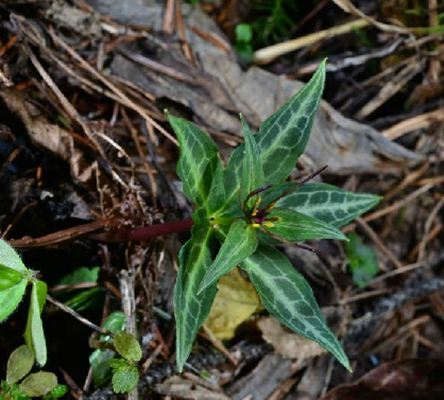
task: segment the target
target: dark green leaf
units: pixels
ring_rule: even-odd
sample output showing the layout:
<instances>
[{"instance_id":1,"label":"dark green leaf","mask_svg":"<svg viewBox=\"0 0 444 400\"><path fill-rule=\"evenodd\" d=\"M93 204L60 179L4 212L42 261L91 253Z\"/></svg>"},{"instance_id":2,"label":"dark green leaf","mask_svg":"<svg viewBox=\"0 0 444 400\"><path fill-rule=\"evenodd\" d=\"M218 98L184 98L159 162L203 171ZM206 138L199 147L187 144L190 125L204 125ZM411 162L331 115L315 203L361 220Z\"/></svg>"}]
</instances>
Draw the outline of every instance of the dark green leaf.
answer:
<instances>
[{"instance_id":1,"label":"dark green leaf","mask_svg":"<svg viewBox=\"0 0 444 400\"><path fill-rule=\"evenodd\" d=\"M260 153L261 164L264 175L264 183L277 185L283 182L292 172L299 157L303 152L308 141L314 117L320 102L323 90L325 77L325 60L320 66L310 81L296 94L274 114L264 121L257 135L254 136ZM224 175L224 182L226 201L224 208L220 211L220 215L231 215L235 212L240 210L238 206L239 189L241 184L243 153L246 145L242 144L231 153Z\"/></svg>"},{"instance_id":2,"label":"dark green leaf","mask_svg":"<svg viewBox=\"0 0 444 400\"><path fill-rule=\"evenodd\" d=\"M116 352L106 348L104 349L97 349L93 351L89 357L89 362L91 366L92 370L93 378L94 385L96 388L102 385L106 382L111 378L111 368L108 362L116 356Z\"/></svg>"},{"instance_id":3,"label":"dark green leaf","mask_svg":"<svg viewBox=\"0 0 444 400\"><path fill-rule=\"evenodd\" d=\"M336 228L324 222L312 217L305 215L293 210L280 208L275 208L269 213L269 218L278 218L281 220L274 222L274 226L265 228L267 231L288 241L294 242L307 240L320 239L330 239L347 240L344 234Z\"/></svg>"},{"instance_id":4,"label":"dark green leaf","mask_svg":"<svg viewBox=\"0 0 444 400\"><path fill-rule=\"evenodd\" d=\"M133 335L129 333L125 332L118 332L114 337L114 342L116 349L121 356L130 361L134 361L135 362L139 361L142 357L142 351L139 343Z\"/></svg>"},{"instance_id":5,"label":"dark green leaf","mask_svg":"<svg viewBox=\"0 0 444 400\"><path fill-rule=\"evenodd\" d=\"M256 137L257 144L261 153L262 166L265 177L265 182L276 184L282 183L292 172L300 155L302 154L308 142L314 118L318 108L321 99L324 86L325 76L325 65L326 61L324 60L308 83L275 113L264 121Z\"/></svg>"},{"instance_id":6,"label":"dark green leaf","mask_svg":"<svg viewBox=\"0 0 444 400\"><path fill-rule=\"evenodd\" d=\"M354 234L348 234L349 241L346 245L346 249L349 267L353 275L353 280L356 285L361 288L365 287L370 282L372 278L378 274L379 268L375 251L369 246L364 245L358 235Z\"/></svg>"},{"instance_id":7,"label":"dark green leaf","mask_svg":"<svg viewBox=\"0 0 444 400\"><path fill-rule=\"evenodd\" d=\"M241 267L247 271L254 286L258 292L265 307L276 319L293 331L309 339L313 340L332 353L344 367L351 371L349 361L340 344L326 324L309 285L302 275L297 272L284 254L268 246L259 246L254 254L241 263Z\"/></svg>"},{"instance_id":8,"label":"dark green leaf","mask_svg":"<svg viewBox=\"0 0 444 400\"><path fill-rule=\"evenodd\" d=\"M218 148L214 142L204 133L193 124L177 117L169 116L169 121L173 128L177 136L180 146L180 158L177 165L177 172L183 184L183 190L187 197L198 206L206 208L208 216L213 211L221 207L223 199L223 189L222 169L220 160L218 156Z\"/></svg>"},{"instance_id":9,"label":"dark green leaf","mask_svg":"<svg viewBox=\"0 0 444 400\"><path fill-rule=\"evenodd\" d=\"M37 363L43 366L46 364L47 358L47 350L41 317L41 313L46 300L46 295L47 287L45 283L40 281L34 281L32 286L30 306L29 308L27 324L24 336L27 344L33 352L36 359Z\"/></svg>"},{"instance_id":10,"label":"dark green leaf","mask_svg":"<svg viewBox=\"0 0 444 400\"><path fill-rule=\"evenodd\" d=\"M8 360L7 367L6 379L9 384L15 383L19 381L23 378L30 372L35 360L34 356L30 348L26 345L22 345L13 351L10 356Z\"/></svg>"},{"instance_id":11,"label":"dark green leaf","mask_svg":"<svg viewBox=\"0 0 444 400\"><path fill-rule=\"evenodd\" d=\"M119 311L115 311L108 316L103 324L103 328L104 328L114 333L118 333L120 331L124 329L125 323L125 316L123 312ZM105 336L108 338L110 337L108 335L101 335L101 340L108 341L110 341L105 339Z\"/></svg>"},{"instance_id":12,"label":"dark green leaf","mask_svg":"<svg viewBox=\"0 0 444 400\"><path fill-rule=\"evenodd\" d=\"M41 371L40 372L34 373L25 378L23 382L19 386L22 391L27 395L31 397L39 397L43 396L53 390L57 385L57 377L53 373Z\"/></svg>"},{"instance_id":13,"label":"dark green leaf","mask_svg":"<svg viewBox=\"0 0 444 400\"><path fill-rule=\"evenodd\" d=\"M212 263L211 248L210 249L211 233L210 229L195 226L192 230L192 237L182 248L179 254L179 270L176 282L174 296L174 304L176 323L176 359L179 372L181 372L186 361L191 351L193 343L197 334L198 330L204 322L209 313L218 289L215 284L207 288L200 294L196 293L208 268Z\"/></svg>"},{"instance_id":14,"label":"dark green leaf","mask_svg":"<svg viewBox=\"0 0 444 400\"><path fill-rule=\"evenodd\" d=\"M279 207L292 209L299 212L316 218L338 228L343 226L361 215L378 204L383 197L369 194L352 193L324 183L312 183L310 182L302 186L295 191L277 201L276 205ZM264 203L271 200L297 184L293 183L288 183L282 185L278 188L264 196Z\"/></svg>"},{"instance_id":15,"label":"dark green leaf","mask_svg":"<svg viewBox=\"0 0 444 400\"><path fill-rule=\"evenodd\" d=\"M241 202L243 202L252 191L261 187L264 186L264 178L259 151L255 140L248 124L241 114L240 116L242 125L242 129L245 140L245 148L243 156L241 185L240 189L241 195ZM254 197L249 200L249 205L256 200Z\"/></svg>"},{"instance_id":16,"label":"dark green leaf","mask_svg":"<svg viewBox=\"0 0 444 400\"><path fill-rule=\"evenodd\" d=\"M22 273L27 276L29 275L29 270L26 268L17 252L5 241L2 239L0 239L0 264Z\"/></svg>"},{"instance_id":17,"label":"dark green leaf","mask_svg":"<svg viewBox=\"0 0 444 400\"><path fill-rule=\"evenodd\" d=\"M245 220L236 220L231 226L227 236L213 263L208 269L198 291L200 293L207 288L215 285L219 279L227 273L247 257L254 252L258 244L258 240L256 230L251 225L246 223Z\"/></svg>"},{"instance_id":18,"label":"dark green leaf","mask_svg":"<svg viewBox=\"0 0 444 400\"><path fill-rule=\"evenodd\" d=\"M0 265L0 323L10 315L11 315L18 306L25 293L26 287L28 284L28 279L23 276L21 272L15 270L2 265Z\"/></svg>"}]
</instances>

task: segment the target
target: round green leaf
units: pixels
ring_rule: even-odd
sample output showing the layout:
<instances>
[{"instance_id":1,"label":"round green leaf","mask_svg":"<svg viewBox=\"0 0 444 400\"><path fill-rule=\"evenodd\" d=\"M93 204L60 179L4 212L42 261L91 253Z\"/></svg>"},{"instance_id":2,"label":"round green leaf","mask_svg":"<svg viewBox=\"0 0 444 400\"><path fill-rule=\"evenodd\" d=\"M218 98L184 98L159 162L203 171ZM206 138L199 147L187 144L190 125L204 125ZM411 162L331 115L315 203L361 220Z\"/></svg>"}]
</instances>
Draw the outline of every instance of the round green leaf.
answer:
<instances>
[{"instance_id":1,"label":"round green leaf","mask_svg":"<svg viewBox=\"0 0 444 400\"><path fill-rule=\"evenodd\" d=\"M124 369L121 369L114 373L112 379L113 389L115 393L124 393L129 392L136 388L138 382L139 376L136 366L128 365L128 367Z\"/></svg>"},{"instance_id":2,"label":"round green leaf","mask_svg":"<svg viewBox=\"0 0 444 400\"><path fill-rule=\"evenodd\" d=\"M30 375L19 385L21 391L22 391L27 395L31 397L39 397L43 396L53 390L57 385L57 378L55 374L48 372L41 371Z\"/></svg>"},{"instance_id":3,"label":"round green leaf","mask_svg":"<svg viewBox=\"0 0 444 400\"><path fill-rule=\"evenodd\" d=\"M34 355L29 347L26 344L19 347L13 351L8 360L7 366L7 370L6 379L9 384L12 384L17 382L27 375L30 371L35 361Z\"/></svg>"},{"instance_id":4,"label":"round green leaf","mask_svg":"<svg viewBox=\"0 0 444 400\"><path fill-rule=\"evenodd\" d=\"M130 361L135 361L135 362L139 361L142 357L142 351L140 346L137 340L132 334L128 333L122 331L114 336L114 343L117 351L121 356Z\"/></svg>"}]
</instances>

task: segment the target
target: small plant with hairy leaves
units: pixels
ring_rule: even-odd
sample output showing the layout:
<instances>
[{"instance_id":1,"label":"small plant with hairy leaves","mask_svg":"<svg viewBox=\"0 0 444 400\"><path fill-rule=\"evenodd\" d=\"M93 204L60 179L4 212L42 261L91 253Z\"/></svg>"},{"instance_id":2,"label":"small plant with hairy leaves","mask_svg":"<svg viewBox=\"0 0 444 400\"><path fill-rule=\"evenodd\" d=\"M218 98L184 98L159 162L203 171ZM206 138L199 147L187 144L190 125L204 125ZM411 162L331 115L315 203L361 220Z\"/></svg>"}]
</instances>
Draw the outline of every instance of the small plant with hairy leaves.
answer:
<instances>
[{"instance_id":1,"label":"small plant with hairy leaves","mask_svg":"<svg viewBox=\"0 0 444 400\"><path fill-rule=\"evenodd\" d=\"M57 377L52 373L42 371L28 375L35 362L42 366L46 365L47 357L46 342L41 318L41 314L46 301L47 289L46 284L35 277L36 273L26 267L18 254L8 243L0 238L0 322L4 321L19 305L24 296L28 284L32 284L31 297L26 328L24 335L26 345L21 346L12 353L8 363L7 379L2 382L2 389L0 389L0 400L24 400L30 397L42 397L47 400L58 398L65 394L61 385L57 385ZM138 371L135 363L141 359L142 355L141 348L135 337L129 333L119 332L112 336L115 349L123 358L108 360L112 373L113 390L118 393L130 392L136 387L139 377ZM27 375L21 383L17 383Z\"/></svg>"},{"instance_id":2,"label":"small plant with hairy leaves","mask_svg":"<svg viewBox=\"0 0 444 400\"><path fill-rule=\"evenodd\" d=\"M50 372L41 371L34 373L30 373L33 366L36 360L33 353L26 343L14 350L8 360L7 366L6 379L1 381L0 396L0 400L26 400L35 397L42 397L43 400L54 400L65 395L67 391L67 387L63 385L58 384L56 375Z\"/></svg>"},{"instance_id":3,"label":"small plant with hairy leaves","mask_svg":"<svg viewBox=\"0 0 444 400\"><path fill-rule=\"evenodd\" d=\"M307 182L318 172L298 183L286 183L308 141L312 125L323 91L325 76L325 60L308 84L263 123L258 133L254 135L241 115L242 128L245 143L233 151L226 167L222 166L217 145L192 123L169 115L169 120L178 138L181 152L177 168L186 195L194 204L192 236L179 253L179 267L174 296L176 324L176 355L178 368L181 372L191 351L198 331L208 315L216 295L218 279L237 266L244 270L259 294L265 308L277 319L293 331L318 343L333 354L345 368L351 369L348 359L336 337L327 326L307 281L298 273L285 255L273 247L279 241L310 249L298 242L316 239L347 239L338 229L374 206L381 200L379 196L351 193L327 184Z\"/></svg>"},{"instance_id":4,"label":"small plant with hairy leaves","mask_svg":"<svg viewBox=\"0 0 444 400\"><path fill-rule=\"evenodd\" d=\"M27 323L24 335L26 343L32 351L36 361L41 366L45 366L47 359L47 351L46 344L41 317L41 313L46 301L47 289L47 285L36 278L36 273L25 266L17 252L7 243L0 238L0 322L4 321L16 309L23 298L28 284L32 284L31 296L29 307Z\"/></svg>"}]
</instances>

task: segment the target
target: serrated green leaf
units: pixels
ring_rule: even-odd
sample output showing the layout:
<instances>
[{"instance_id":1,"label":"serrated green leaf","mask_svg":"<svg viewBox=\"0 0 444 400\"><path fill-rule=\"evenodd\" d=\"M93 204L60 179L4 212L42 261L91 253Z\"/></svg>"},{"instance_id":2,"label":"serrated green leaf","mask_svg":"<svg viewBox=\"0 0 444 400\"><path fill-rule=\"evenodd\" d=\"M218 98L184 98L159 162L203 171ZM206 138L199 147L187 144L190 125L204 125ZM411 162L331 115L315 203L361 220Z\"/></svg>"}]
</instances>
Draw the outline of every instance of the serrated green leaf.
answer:
<instances>
[{"instance_id":1,"label":"serrated green leaf","mask_svg":"<svg viewBox=\"0 0 444 400\"><path fill-rule=\"evenodd\" d=\"M256 137L257 144L261 153L262 166L264 173L266 183L278 184L282 182L290 175L294 168L299 157L304 151L308 141L315 116L323 93L325 78L325 68L326 60L324 60L308 83L275 113L264 121Z\"/></svg>"},{"instance_id":2,"label":"serrated green leaf","mask_svg":"<svg viewBox=\"0 0 444 400\"><path fill-rule=\"evenodd\" d=\"M204 290L201 294L197 294L198 289L207 270L213 261L211 254L211 248L212 236L210 228L204 227L194 226L192 230L192 237L182 248L179 254L179 270L176 282L174 296L174 305L176 324L176 360L179 372L182 372L185 363L191 351L193 343L199 329L204 322L209 313L218 289L215 284Z\"/></svg>"},{"instance_id":3,"label":"serrated green leaf","mask_svg":"<svg viewBox=\"0 0 444 400\"><path fill-rule=\"evenodd\" d=\"M354 282L358 287L363 288L370 282L372 278L378 274L379 268L375 251L369 246L364 245L358 235L354 234L350 234L346 236L349 238L349 242L345 245L350 270L352 273Z\"/></svg>"},{"instance_id":4,"label":"serrated green leaf","mask_svg":"<svg viewBox=\"0 0 444 400\"><path fill-rule=\"evenodd\" d=\"M169 116L169 120L178 139L180 147L180 156L177 166L177 172L183 184L183 190L186 196L199 207L205 208L208 216L213 211L221 207L224 197L224 192L221 161L218 156L218 147L209 137L193 124L180 118Z\"/></svg>"},{"instance_id":5,"label":"serrated green leaf","mask_svg":"<svg viewBox=\"0 0 444 400\"><path fill-rule=\"evenodd\" d=\"M0 292L0 322L6 319L18 306L24 295L28 282L27 278L22 278L20 282L8 288L2 289Z\"/></svg>"},{"instance_id":6,"label":"serrated green leaf","mask_svg":"<svg viewBox=\"0 0 444 400\"><path fill-rule=\"evenodd\" d=\"M309 183L305 184L293 192L282 198L276 202L277 207L292 209L299 212L316 218L338 228L343 226L377 205L381 201L382 197L369 194L355 193L340 189L332 185L321 183ZM267 193L264 197L264 204L298 184L292 183L286 183L277 188L272 192Z\"/></svg>"},{"instance_id":7,"label":"serrated green leaf","mask_svg":"<svg viewBox=\"0 0 444 400\"><path fill-rule=\"evenodd\" d=\"M139 375L138 371L136 367L132 365L127 365L129 366L125 369L120 370L114 373L112 379L113 391L116 393L126 393L130 392L136 388L139 379Z\"/></svg>"},{"instance_id":8,"label":"serrated green leaf","mask_svg":"<svg viewBox=\"0 0 444 400\"><path fill-rule=\"evenodd\" d=\"M254 137L260 153L260 162L264 175L264 183L277 185L283 182L292 172L299 157L303 152L308 142L314 118L320 102L324 86L325 76L325 62L324 60L308 83L275 113L264 121L259 131ZM224 175L224 182L226 201L224 208L220 211L220 215L230 215L240 210L238 206L238 195L241 183L243 153L246 145L242 144L235 149L230 156Z\"/></svg>"},{"instance_id":9,"label":"serrated green leaf","mask_svg":"<svg viewBox=\"0 0 444 400\"><path fill-rule=\"evenodd\" d=\"M245 201L248 195L254 190L264 186L264 174L262 168L259 150L250 128L241 114L240 116L243 134L245 139L245 148L243 156L241 185L240 190L241 195L240 198L241 202ZM252 197L249 202L250 203L256 201Z\"/></svg>"},{"instance_id":10,"label":"serrated green leaf","mask_svg":"<svg viewBox=\"0 0 444 400\"><path fill-rule=\"evenodd\" d=\"M23 263L19 255L7 242L0 238L0 264L17 271L23 273L24 275L28 275L29 271Z\"/></svg>"},{"instance_id":11,"label":"serrated green leaf","mask_svg":"<svg viewBox=\"0 0 444 400\"><path fill-rule=\"evenodd\" d=\"M216 284L219 278L223 276L254 252L258 244L258 239L256 229L249 224L247 224L245 220L237 220L232 223L227 236L218 253L216 258L207 271L199 288L198 294L207 288Z\"/></svg>"},{"instance_id":12,"label":"serrated green leaf","mask_svg":"<svg viewBox=\"0 0 444 400\"><path fill-rule=\"evenodd\" d=\"M43 396L53 390L57 385L57 378L55 374L49 372L39 371L41 372L34 373L25 378L23 382L19 386L21 391L22 391L27 395L31 397L39 397Z\"/></svg>"},{"instance_id":13,"label":"serrated green leaf","mask_svg":"<svg viewBox=\"0 0 444 400\"><path fill-rule=\"evenodd\" d=\"M24 337L27 344L33 352L36 360L40 366L45 366L47 359L47 351L46 344L41 317L41 313L43 309L46 299L47 287L45 283L41 281L34 281L32 287L30 304Z\"/></svg>"},{"instance_id":14,"label":"serrated green leaf","mask_svg":"<svg viewBox=\"0 0 444 400\"><path fill-rule=\"evenodd\" d=\"M322 221L290 209L279 208L275 208L269 213L268 218L279 218L280 220L276 221L272 227L264 227L265 230L288 241L295 242L307 240L322 239L330 239L347 240L346 236L336 228Z\"/></svg>"},{"instance_id":15,"label":"serrated green leaf","mask_svg":"<svg viewBox=\"0 0 444 400\"><path fill-rule=\"evenodd\" d=\"M30 372L35 360L34 356L30 348L26 345L22 345L13 351L10 356L8 360L7 366L6 381L10 384L16 383L24 377Z\"/></svg>"},{"instance_id":16,"label":"serrated green leaf","mask_svg":"<svg viewBox=\"0 0 444 400\"><path fill-rule=\"evenodd\" d=\"M316 342L333 354L344 367L351 371L348 359L336 337L328 327L322 315L309 285L302 275L297 272L284 254L268 246L259 246L254 254L241 263L241 267L247 271L251 281L258 292L265 307L276 319L293 331Z\"/></svg>"},{"instance_id":17,"label":"serrated green leaf","mask_svg":"<svg viewBox=\"0 0 444 400\"><path fill-rule=\"evenodd\" d=\"M130 361L138 362L142 357L142 351L139 343L135 337L131 334L123 331L118 333L114 336L114 343L117 351L121 356Z\"/></svg>"}]
</instances>

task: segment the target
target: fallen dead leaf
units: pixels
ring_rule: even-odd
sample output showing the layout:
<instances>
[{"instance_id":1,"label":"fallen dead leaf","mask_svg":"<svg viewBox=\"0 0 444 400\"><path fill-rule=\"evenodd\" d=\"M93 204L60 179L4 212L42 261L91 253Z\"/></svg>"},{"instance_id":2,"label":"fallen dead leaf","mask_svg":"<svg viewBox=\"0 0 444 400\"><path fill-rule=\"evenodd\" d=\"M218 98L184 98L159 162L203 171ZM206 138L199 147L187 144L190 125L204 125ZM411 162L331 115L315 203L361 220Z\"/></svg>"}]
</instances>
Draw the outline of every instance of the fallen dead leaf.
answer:
<instances>
[{"instance_id":1,"label":"fallen dead leaf","mask_svg":"<svg viewBox=\"0 0 444 400\"><path fill-rule=\"evenodd\" d=\"M220 280L218 286L219 290L214 303L205 324L216 338L226 340L233 338L237 327L249 318L252 314L256 312L260 306L260 301L257 293L251 283L244 279L240 274L237 268L231 271Z\"/></svg>"},{"instance_id":2,"label":"fallen dead leaf","mask_svg":"<svg viewBox=\"0 0 444 400\"><path fill-rule=\"evenodd\" d=\"M315 342L310 340L290 331L272 317L266 317L257 322L262 332L262 335L265 341L273 346L278 354L291 359L296 359L300 362L305 359L315 357L327 352Z\"/></svg>"},{"instance_id":3,"label":"fallen dead leaf","mask_svg":"<svg viewBox=\"0 0 444 400\"><path fill-rule=\"evenodd\" d=\"M442 400L444 397L444 381L442 378L444 374L444 363L440 361L432 359L410 359L385 363L369 372L360 379L353 383L341 385L332 390L320 400L393 400L397 399L402 400Z\"/></svg>"}]
</instances>

